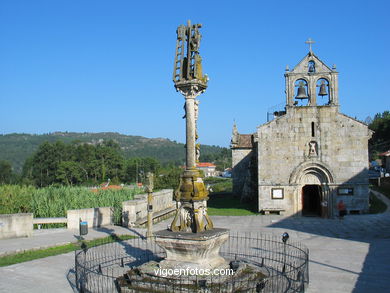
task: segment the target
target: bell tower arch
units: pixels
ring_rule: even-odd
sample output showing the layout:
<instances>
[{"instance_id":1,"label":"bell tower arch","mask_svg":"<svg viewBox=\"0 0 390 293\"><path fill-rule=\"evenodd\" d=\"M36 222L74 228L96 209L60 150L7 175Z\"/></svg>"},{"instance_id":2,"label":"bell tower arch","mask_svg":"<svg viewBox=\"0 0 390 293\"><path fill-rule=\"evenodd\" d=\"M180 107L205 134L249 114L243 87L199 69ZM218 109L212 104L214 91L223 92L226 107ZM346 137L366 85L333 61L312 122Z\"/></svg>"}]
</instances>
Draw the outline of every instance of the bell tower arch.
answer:
<instances>
[{"instance_id":1,"label":"bell tower arch","mask_svg":"<svg viewBox=\"0 0 390 293\"><path fill-rule=\"evenodd\" d=\"M285 78L286 108L304 106L339 106L338 89L338 73L334 64L332 68L328 66L313 53L311 46L314 42L310 38L306 43L310 45L308 54L291 70L287 67L286 68Z\"/></svg>"}]
</instances>

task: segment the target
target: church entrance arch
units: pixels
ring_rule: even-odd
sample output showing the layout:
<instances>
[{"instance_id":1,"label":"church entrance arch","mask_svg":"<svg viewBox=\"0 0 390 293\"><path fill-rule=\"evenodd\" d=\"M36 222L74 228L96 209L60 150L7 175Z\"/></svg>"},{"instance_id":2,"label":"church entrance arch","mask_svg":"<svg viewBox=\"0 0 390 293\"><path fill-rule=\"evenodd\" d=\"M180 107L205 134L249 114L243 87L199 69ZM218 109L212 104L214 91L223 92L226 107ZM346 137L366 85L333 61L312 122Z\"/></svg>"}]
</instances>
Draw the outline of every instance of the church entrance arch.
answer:
<instances>
[{"instance_id":1,"label":"church entrance arch","mask_svg":"<svg viewBox=\"0 0 390 293\"><path fill-rule=\"evenodd\" d=\"M319 185L315 185L311 184L309 185L304 185L302 189L302 215L305 216L321 216L321 198L322 193L321 186Z\"/></svg>"},{"instance_id":2,"label":"church entrance arch","mask_svg":"<svg viewBox=\"0 0 390 293\"><path fill-rule=\"evenodd\" d=\"M296 211L302 214L302 216L318 216L326 218L331 216L332 197L329 186L334 181L333 176L328 167L320 162L304 162L294 170L290 177L290 184L294 184L296 187Z\"/></svg>"}]
</instances>

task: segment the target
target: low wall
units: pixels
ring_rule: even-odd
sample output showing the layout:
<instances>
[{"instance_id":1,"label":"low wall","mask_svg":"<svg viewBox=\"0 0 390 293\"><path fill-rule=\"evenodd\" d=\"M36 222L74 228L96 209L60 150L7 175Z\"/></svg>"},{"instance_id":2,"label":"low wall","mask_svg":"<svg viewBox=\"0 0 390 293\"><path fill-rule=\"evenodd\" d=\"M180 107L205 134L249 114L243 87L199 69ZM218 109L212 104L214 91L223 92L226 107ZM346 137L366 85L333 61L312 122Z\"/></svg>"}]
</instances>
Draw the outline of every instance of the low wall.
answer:
<instances>
[{"instance_id":1,"label":"low wall","mask_svg":"<svg viewBox=\"0 0 390 293\"><path fill-rule=\"evenodd\" d=\"M143 218L147 216L147 194L140 194L135 196L134 200L122 202L122 206L123 218L122 217L123 226L129 227L133 226L136 221ZM158 212L175 206L175 201L173 201L173 189L165 189L160 191L153 193L153 212Z\"/></svg>"},{"instance_id":2,"label":"low wall","mask_svg":"<svg viewBox=\"0 0 390 293\"><path fill-rule=\"evenodd\" d=\"M390 177L380 177L378 178L373 179L375 178L373 178L369 179L369 183L372 185L377 186L383 186L390 187Z\"/></svg>"},{"instance_id":3,"label":"low wall","mask_svg":"<svg viewBox=\"0 0 390 293\"><path fill-rule=\"evenodd\" d=\"M0 239L12 238L23 237L31 237L33 233L33 213L19 213L17 214L0 214Z\"/></svg>"},{"instance_id":4,"label":"low wall","mask_svg":"<svg viewBox=\"0 0 390 293\"><path fill-rule=\"evenodd\" d=\"M87 221L89 227L97 227L109 225L113 225L113 208L109 207L101 207L97 208L91 208L75 210L67 210L67 229L79 229L79 225L80 219L83 221Z\"/></svg>"}]
</instances>

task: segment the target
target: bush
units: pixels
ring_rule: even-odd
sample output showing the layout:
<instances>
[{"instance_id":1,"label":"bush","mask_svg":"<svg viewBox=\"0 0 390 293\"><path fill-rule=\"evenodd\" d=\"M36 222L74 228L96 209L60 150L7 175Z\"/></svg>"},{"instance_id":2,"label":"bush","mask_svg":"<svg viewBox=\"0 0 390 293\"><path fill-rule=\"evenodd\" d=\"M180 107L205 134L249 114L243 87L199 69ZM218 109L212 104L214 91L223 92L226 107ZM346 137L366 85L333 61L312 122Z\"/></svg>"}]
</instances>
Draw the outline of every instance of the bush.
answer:
<instances>
[{"instance_id":1,"label":"bush","mask_svg":"<svg viewBox=\"0 0 390 293\"><path fill-rule=\"evenodd\" d=\"M211 188L213 193L226 192L232 192L232 180L224 180L224 182L221 182L211 185Z\"/></svg>"}]
</instances>

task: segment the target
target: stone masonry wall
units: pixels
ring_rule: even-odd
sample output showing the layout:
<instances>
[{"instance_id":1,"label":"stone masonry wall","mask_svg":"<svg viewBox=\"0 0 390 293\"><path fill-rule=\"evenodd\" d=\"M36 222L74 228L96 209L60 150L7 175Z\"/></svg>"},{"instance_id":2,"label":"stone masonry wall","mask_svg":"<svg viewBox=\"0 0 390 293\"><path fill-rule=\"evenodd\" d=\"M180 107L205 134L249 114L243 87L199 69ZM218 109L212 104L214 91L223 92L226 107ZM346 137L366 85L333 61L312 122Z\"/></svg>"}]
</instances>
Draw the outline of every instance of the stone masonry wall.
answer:
<instances>
[{"instance_id":1,"label":"stone masonry wall","mask_svg":"<svg viewBox=\"0 0 390 293\"><path fill-rule=\"evenodd\" d=\"M147 216L147 194L140 194L135 196L134 200L126 201L122 203L123 221L123 226L132 226L138 220ZM173 189L165 189L160 191L153 193L153 211L157 212L173 207L176 203L173 199Z\"/></svg>"},{"instance_id":2,"label":"stone masonry wall","mask_svg":"<svg viewBox=\"0 0 390 293\"><path fill-rule=\"evenodd\" d=\"M0 239L14 238L21 237L31 237L33 233L33 213L21 213L17 214L0 214Z\"/></svg>"},{"instance_id":3,"label":"stone masonry wall","mask_svg":"<svg viewBox=\"0 0 390 293\"><path fill-rule=\"evenodd\" d=\"M368 154L367 145L370 134L366 125L356 120L339 113L337 106L323 106L321 107L291 107L287 109L287 114L263 125L258 128L258 157L259 211L261 206L285 208L290 214L299 211L300 205L298 198L300 194L297 189L302 186L291 187L291 174L304 162L316 162L329 168L334 181L330 191L334 199L330 204L334 207L337 201L335 197L338 186L354 187L354 196L342 196L350 210L367 210L368 206ZM278 186L284 187L284 200L271 200L271 188ZM310 156L310 148L309 143L314 140L317 144L315 156ZM312 133L312 122L314 122L314 137Z\"/></svg>"},{"instance_id":4,"label":"stone masonry wall","mask_svg":"<svg viewBox=\"0 0 390 293\"><path fill-rule=\"evenodd\" d=\"M237 195L241 195L244 187L245 181L248 176L250 162L253 155L252 149L232 149L232 169L233 189L233 193Z\"/></svg>"},{"instance_id":5,"label":"stone masonry wall","mask_svg":"<svg viewBox=\"0 0 390 293\"><path fill-rule=\"evenodd\" d=\"M113 207L100 207L96 208L90 208L74 210L67 210L67 229L79 229L79 225L80 221L86 221L89 228L90 227L99 227L104 226L113 225Z\"/></svg>"}]
</instances>

